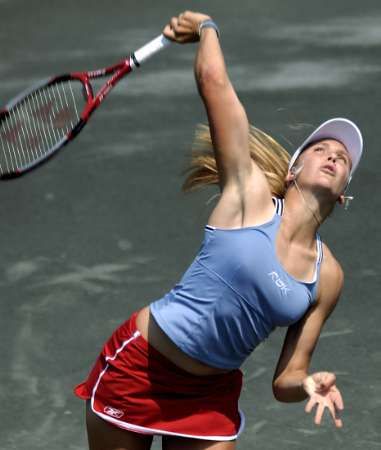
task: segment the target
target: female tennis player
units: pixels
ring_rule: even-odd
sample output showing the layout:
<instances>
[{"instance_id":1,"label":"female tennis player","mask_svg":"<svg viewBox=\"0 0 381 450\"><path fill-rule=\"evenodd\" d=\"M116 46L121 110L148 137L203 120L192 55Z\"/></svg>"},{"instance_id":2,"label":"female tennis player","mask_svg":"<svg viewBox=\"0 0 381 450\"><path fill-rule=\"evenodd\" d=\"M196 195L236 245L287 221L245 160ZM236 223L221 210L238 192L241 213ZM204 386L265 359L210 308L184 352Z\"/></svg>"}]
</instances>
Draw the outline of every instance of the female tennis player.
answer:
<instances>
[{"instance_id":1,"label":"female tennis player","mask_svg":"<svg viewBox=\"0 0 381 450\"><path fill-rule=\"evenodd\" d=\"M250 126L244 109L229 80L219 42L219 29L209 16L187 11L173 18L164 30L165 36L178 43L199 42L195 60L195 79L208 116L209 126L199 132L199 142L211 144L211 154L206 149L196 154L185 187L189 189L211 183L219 183L221 194L205 228L205 236L198 254L180 281L168 294L137 312L115 331L104 347L87 380L75 388L76 395L87 400L87 425L90 450L150 449L153 435L161 435L164 450L233 450L244 425L244 417L238 406L242 380L241 364L276 326L289 326L273 379L273 394L280 402L298 402L308 399L305 410L309 412L316 406L315 423L320 425L324 411L328 410L336 427L343 426L339 413L343 408L343 401L333 372L309 373L309 365L323 325L338 301L343 284L343 271L326 245L321 242L317 230L336 205L345 203L345 190L359 162L362 150L362 136L356 125L346 119L331 119L314 131L296 151L290 161L284 149L266 134Z\"/></svg>"}]
</instances>

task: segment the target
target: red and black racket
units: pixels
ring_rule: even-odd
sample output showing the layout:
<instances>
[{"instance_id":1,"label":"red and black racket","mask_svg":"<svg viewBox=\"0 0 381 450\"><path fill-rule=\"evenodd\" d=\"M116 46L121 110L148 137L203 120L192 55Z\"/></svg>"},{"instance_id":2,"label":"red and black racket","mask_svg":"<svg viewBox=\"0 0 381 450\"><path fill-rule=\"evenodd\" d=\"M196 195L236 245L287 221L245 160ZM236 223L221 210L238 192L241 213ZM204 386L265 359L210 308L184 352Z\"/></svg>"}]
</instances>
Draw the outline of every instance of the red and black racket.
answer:
<instances>
[{"instance_id":1,"label":"red and black racket","mask_svg":"<svg viewBox=\"0 0 381 450\"><path fill-rule=\"evenodd\" d=\"M171 41L161 35L133 53L126 59L112 66L94 71L72 73L54 77L44 81L22 93L6 105L4 109L0 111L0 179L7 179L19 176L42 164L60 149L78 135L88 121L91 115L121 78L125 76L154 54L168 45ZM95 96L89 80L111 75Z\"/></svg>"}]
</instances>

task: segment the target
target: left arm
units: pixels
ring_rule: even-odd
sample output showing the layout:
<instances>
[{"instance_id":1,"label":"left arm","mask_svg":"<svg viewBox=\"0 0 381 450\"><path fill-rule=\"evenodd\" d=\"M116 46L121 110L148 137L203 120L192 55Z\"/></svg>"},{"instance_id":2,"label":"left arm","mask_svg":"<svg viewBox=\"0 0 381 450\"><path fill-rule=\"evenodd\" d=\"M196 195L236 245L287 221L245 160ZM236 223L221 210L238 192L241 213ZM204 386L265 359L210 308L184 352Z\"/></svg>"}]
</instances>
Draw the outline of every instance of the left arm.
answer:
<instances>
[{"instance_id":1,"label":"left arm","mask_svg":"<svg viewBox=\"0 0 381 450\"><path fill-rule=\"evenodd\" d=\"M325 248L325 257L321 269L319 288L319 295L316 303L299 322L289 327L275 372L273 380L273 391L276 399L285 402L295 402L302 401L309 396L311 397L305 409L308 413L317 402L319 404L314 422L319 424L325 407L329 409L337 427L342 427L342 421L336 417L336 409L343 409L341 394L335 385L336 378L334 374L329 372L319 372L308 376L308 371L313 353L319 338L323 325L333 310L339 298L343 284L343 272L339 264L334 258L327 248Z\"/></svg>"}]
</instances>

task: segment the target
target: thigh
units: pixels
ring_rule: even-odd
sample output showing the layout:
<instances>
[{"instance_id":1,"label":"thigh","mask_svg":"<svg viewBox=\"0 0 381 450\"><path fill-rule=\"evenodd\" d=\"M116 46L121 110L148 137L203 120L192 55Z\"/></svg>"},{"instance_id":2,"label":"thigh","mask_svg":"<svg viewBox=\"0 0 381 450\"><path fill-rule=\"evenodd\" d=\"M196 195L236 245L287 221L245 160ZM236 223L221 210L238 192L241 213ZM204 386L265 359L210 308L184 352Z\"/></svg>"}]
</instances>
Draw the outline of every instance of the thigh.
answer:
<instances>
[{"instance_id":1,"label":"thigh","mask_svg":"<svg viewBox=\"0 0 381 450\"><path fill-rule=\"evenodd\" d=\"M163 450L236 450L236 441L215 441L196 439L177 437L173 437L163 436Z\"/></svg>"},{"instance_id":2,"label":"thigh","mask_svg":"<svg viewBox=\"0 0 381 450\"><path fill-rule=\"evenodd\" d=\"M151 446L153 437L121 429L104 420L99 417L91 410L89 402L87 402L86 415L86 420L89 448L91 450L149 450Z\"/></svg>"}]
</instances>

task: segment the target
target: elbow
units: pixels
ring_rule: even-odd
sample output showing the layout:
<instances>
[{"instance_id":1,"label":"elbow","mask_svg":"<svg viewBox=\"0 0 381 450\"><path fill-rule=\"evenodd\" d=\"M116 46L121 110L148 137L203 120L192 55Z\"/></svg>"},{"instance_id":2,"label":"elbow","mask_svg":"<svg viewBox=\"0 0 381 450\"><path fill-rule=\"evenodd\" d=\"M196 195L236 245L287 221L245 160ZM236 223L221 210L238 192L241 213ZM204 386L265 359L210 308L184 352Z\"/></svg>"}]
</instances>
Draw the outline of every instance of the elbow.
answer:
<instances>
[{"instance_id":1,"label":"elbow","mask_svg":"<svg viewBox=\"0 0 381 450\"><path fill-rule=\"evenodd\" d=\"M289 403L293 401L286 396L285 396L281 389L274 387L274 384L272 389L274 398L278 401L284 403Z\"/></svg>"},{"instance_id":2,"label":"elbow","mask_svg":"<svg viewBox=\"0 0 381 450\"><path fill-rule=\"evenodd\" d=\"M206 95L210 92L224 90L230 83L230 81L226 72L226 71L221 69L218 65L214 65L206 63L197 68L195 74L197 84L199 91L202 95Z\"/></svg>"},{"instance_id":3,"label":"elbow","mask_svg":"<svg viewBox=\"0 0 381 450\"><path fill-rule=\"evenodd\" d=\"M285 398L282 395L282 389L280 389L276 382L273 382L272 386L272 390L274 398L278 401L281 402L286 402Z\"/></svg>"},{"instance_id":4,"label":"elbow","mask_svg":"<svg viewBox=\"0 0 381 450\"><path fill-rule=\"evenodd\" d=\"M273 381L272 388L273 394L275 399L280 402L285 403L290 403L299 402L305 400L307 396L302 384L302 378L297 378L291 379L278 379Z\"/></svg>"},{"instance_id":5,"label":"elbow","mask_svg":"<svg viewBox=\"0 0 381 450\"><path fill-rule=\"evenodd\" d=\"M280 389L273 386L273 395L276 400L282 403L293 403L299 401L299 399L294 397L293 395L285 390Z\"/></svg>"}]
</instances>

